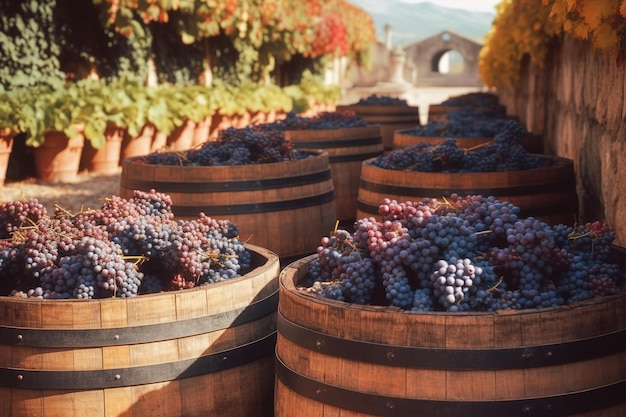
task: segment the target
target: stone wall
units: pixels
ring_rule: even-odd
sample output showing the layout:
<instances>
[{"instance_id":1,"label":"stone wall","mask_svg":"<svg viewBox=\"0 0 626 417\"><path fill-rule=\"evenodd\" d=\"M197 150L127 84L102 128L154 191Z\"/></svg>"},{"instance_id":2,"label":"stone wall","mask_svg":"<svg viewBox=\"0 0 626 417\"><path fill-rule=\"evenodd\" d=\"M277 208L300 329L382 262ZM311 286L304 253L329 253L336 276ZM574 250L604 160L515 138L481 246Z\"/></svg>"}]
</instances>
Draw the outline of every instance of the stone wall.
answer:
<instances>
[{"instance_id":1,"label":"stone wall","mask_svg":"<svg viewBox=\"0 0 626 417\"><path fill-rule=\"evenodd\" d=\"M626 107L624 103L626 84L626 66L616 66L615 54L600 53L592 48L590 43L566 37L553 42L546 65L542 68L524 61L521 65L521 81L518 89L501 89L498 93L509 114L518 116L529 130L542 132L545 138L544 149L546 153L573 159L577 178L579 222L602 219L617 230L617 245L626 246Z\"/></svg>"}]
</instances>

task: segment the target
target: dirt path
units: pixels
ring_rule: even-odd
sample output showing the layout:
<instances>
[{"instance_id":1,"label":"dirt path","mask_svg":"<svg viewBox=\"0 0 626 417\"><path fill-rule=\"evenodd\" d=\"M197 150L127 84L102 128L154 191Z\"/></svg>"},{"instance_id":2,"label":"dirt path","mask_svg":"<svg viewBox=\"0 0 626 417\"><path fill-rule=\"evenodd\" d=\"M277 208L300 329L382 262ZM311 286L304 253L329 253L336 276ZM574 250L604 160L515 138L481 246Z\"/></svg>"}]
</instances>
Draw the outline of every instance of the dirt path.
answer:
<instances>
[{"instance_id":1,"label":"dirt path","mask_svg":"<svg viewBox=\"0 0 626 417\"><path fill-rule=\"evenodd\" d=\"M83 173L78 176L76 183L38 183L35 178L29 178L22 181L5 183L0 189L0 202L4 202L24 198L35 198L47 208L49 214L53 213L56 204L64 209L74 213L84 208L92 208L97 209L101 207L105 198L119 193L120 172L114 175L98 175L90 173Z\"/></svg>"}]
</instances>

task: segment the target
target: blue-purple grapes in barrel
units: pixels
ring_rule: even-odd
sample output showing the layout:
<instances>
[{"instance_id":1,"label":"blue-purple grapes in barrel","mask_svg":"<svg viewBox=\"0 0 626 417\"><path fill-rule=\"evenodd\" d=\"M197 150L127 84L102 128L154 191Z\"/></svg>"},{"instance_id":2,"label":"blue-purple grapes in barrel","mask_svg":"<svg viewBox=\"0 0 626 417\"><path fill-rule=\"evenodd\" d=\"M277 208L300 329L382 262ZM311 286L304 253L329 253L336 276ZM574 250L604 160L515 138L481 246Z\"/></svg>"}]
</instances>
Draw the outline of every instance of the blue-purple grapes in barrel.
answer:
<instances>
[{"instance_id":1,"label":"blue-purple grapes in barrel","mask_svg":"<svg viewBox=\"0 0 626 417\"><path fill-rule=\"evenodd\" d=\"M370 302L415 311L486 311L554 307L601 296L609 296L622 290L626 281L623 265L613 259L611 247L616 232L604 223L596 222L574 227L563 225L551 226L532 217L522 218L518 207L490 196L461 196L454 194L445 199L425 198L420 201L397 202L386 198L379 207L380 221L370 217L356 220L352 234L345 230L337 231L339 235L322 238L318 255L311 264L305 286L312 292L341 301L360 303ZM356 258L362 266L368 258L371 263L361 277L366 279L373 292L368 301L349 297L354 286L344 280L343 268ZM352 283L359 278L351 274Z\"/></svg>"}]
</instances>

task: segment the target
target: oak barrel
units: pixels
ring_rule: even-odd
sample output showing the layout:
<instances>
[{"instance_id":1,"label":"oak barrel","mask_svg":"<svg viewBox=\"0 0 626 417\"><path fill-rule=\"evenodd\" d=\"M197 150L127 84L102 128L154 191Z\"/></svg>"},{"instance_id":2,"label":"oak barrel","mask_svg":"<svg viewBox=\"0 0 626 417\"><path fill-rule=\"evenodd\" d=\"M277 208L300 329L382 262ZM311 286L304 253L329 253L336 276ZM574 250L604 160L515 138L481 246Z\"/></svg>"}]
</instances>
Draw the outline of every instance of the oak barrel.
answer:
<instances>
[{"instance_id":1,"label":"oak barrel","mask_svg":"<svg viewBox=\"0 0 626 417\"><path fill-rule=\"evenodd\" d=\"M370 124L376 124L380 126L383 145L384 150L389 150L393 148L394 133L396 130L407 129L420 125L420 115L418 106L400 105L366 105L352 104L350 105L337 106L337 111L352 111L358 116L365 120Z\"/></svg>"},{"instance_id":2,"label":"oak barrel","mask_svg":"<svg viewBox=\"0 0 626 417\"><path fill-rule=\"evenodd\" d=\"M273 163L232 166L182 166L145 164L142 158L129 158L123 161L120 182L120 197L131 198L134 189L148 191L152 189L170 195L173 203L172 210L177 218L187 219L196 218L200 212L217 219L227 219L236 224L240 232L240 240L266 248L279 255L281 259L292 260L315 252L321 238L332 230L337 219L332 175L328 152L318 150L302 152L310 157L302 159Z\"/></svg>"},{"instance_id":3,"label":"oak barrel","mask_svg":"<svg viewBox=\"0 0 626 417\"><path fill-rule=\"evenodd\" d=\"M278 291L279 260L275 254L263 248L247 245L252 255L253 270L240 277L185 290L143 295L137 297L90 300L49 300L0 297L0 414L4 417L66 417L70 416L103 417L137 416L166 417L193 416L252 417L273 415L274 356Z\"/></svg>"},{"instance_id":4,"label":"oak barrel","mask_svg":"<svg viewBox=\"0 0 626 417\"><path fill-rule=\"evenodd\" d=\"M379 125L368 125L366 126L330 129L315 129L291 130L285 131L285 138L293 143L294 147L298 149L320 149L328 152L335 194L336 214L339 221L351 223L356 217L356 201L358 192L361 167L363 161L383 154L382 138Z\"/></svg>"},{"instance_id":5,"label":"oak barrel","mask_svg":"<svg viewBox=\"0 0 626 417\"><path fill-rule=\"evenodd\" d=\"M521 216L537 218L549 224L574 224L578 210L578 202L573 161L565 158L543 155L533 155L552 162L546 167L515 171L470 173L424 172L383 169L372 164L373 158L363 162L358 195L358 205L357 214L358 218L373 217L382 219L377 210L385 198L400 201L418 201L425 197L443 198L452 194L493 196L502 201L507 201L521 208Z\"/></svg>"},{"instance_id":6,"label":"oak barrel","mask_svg":"<svg viewBox=\"0 0 626 417\"><path fill-rule=\"evenodd\" d=\"M296 287L304 278L313 255L294 262L283 269L279 279L278 331L276 353L275 416L282 417L356 415L363 417L455 416L560 417L570 416L601 417L626 415L626 301L626 292L555 308L498 311L490 313L411 312L394 308L350 304L320 297Z\"/></svg>"}]
</instances>

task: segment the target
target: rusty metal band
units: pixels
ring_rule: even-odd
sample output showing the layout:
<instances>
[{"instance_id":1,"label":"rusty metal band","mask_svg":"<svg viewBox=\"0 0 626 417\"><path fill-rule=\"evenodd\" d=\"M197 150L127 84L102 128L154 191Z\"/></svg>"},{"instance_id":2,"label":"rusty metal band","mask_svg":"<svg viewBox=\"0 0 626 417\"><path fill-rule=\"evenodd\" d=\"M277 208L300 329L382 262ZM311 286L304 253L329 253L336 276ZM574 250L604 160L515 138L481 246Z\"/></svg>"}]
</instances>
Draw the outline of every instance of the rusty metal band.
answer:
<instances>
[{"instance_id":1,"label":"rusty metal band","mask_svg":"<svg viewBox=\"0 0 626 417\"><path fill-rule=\"evenodd\" d=\"M331 172L328 167L325 170L305 175L297 175L280 178L256 179L241 181L210 181L207 177L205 181L197 182L165 181L145 180L134 178L123 178L124 186L128 189L155 189L161 192L193 193L224 192L260 191L279 188L288 188L318 183L331 180Z\"/></svg>"},{"instance_id":2,"label":"rusty metal band","mask_svg":"<svg viewBox=\"0 0 626 417\"><path fill-rule=\"evenodd\" d=\"M292 144L298 149L329 149L357 147L382 144L382 136L377 136L373 137L369 137L350 139L344 139L328 141L296 141Z\"/></svg>"},{"instance_id":3,"label":"rusty metal band","mask_svg":"<svg viewBox=\"0 0 626 417\"><path fill-rule=\"evenodd\" d=\"M87 329L40 329L4 326L0 326L0 345L58 348L84 348L126 345L155 342L176 339L204 334L249 323L276 312L278 304L278 289L269 296L244 307L211 315L179 321L147 325L111 328Z\"/></svg>"},{"instance_id":4,"label":"rusty metal band","mask_svg":"<svg viewBox=\"0 0 626 417\"><path fill-rule=\"evenodd\" d=\"M303 327L287 319L279 311L277 321L278 333L291 342L303 348L326 355L370 364L417 369L462 370L485 370L522 369L560 365L598 358L626 351L626 329L611 332L595 337L560 343L512 348L452 349L392 345L340 338Z\"/></svg>"},{"instance_id":5,"label":"rusty metal band","mask_svg":"<svg viewBox=\"0 0 626 417\"><path fill-rule=\"evenodd\" d=\"M542 193L552 193L570 189L575 189L575 177L567 176L569 177L538 185L530 185L511 186L496 188L464 188L460 189L448 188L437 188L435 189L419 187L419 184L410 187L396 186L385 184L374 183L361 179L359 186L364 190L392 195L398 195L422 197L427 196L446 196L455 193L476 195L506 197L509 196L523 196ZM572 199L576 200L576 195L572 193ZM387 170L392 172L394 170Z\"/></svg>"},{"instance_id":6,"label":"rusty metal band","mask_svg":"<svg viewBox=\"0 0 626 417\"><path fill-rule=\"evenodd\" d=\"M489 416L524 417L563 417L611 407L625 401L623 394L626 390L626 380L588 390L548 396L509 400L477 401L432 400L396 397L360 392L314 380L291 369L282 361L277 352L276 357L276 378L294 393L324 404L358 413L383 417L413 417L417 416L440 417L466 417ZM416 384L428 382L416 380Z\"/></svg>"},{"instance_id":7,"label":"rusty metal band","mask_svg":"<svg viewBox=\"0 0 626 417\"><path fill-rule=\"evenodd\" d=\"M172 206L172 211L175 216L184 217L193 217L198 215L201 211L208 216L250 214L282 211L299 209L318 206L333 202L335 198L334 189L325 193L303 198L263 203L219 205L183 206Z\"/></svg>"},{"instance_id":8,"label":"rusty metal band","mask_svg":"<svg viewBox=\"0 0 626 417\"><path fill-rule=\"evenodd\" d=\"M276 339L276 331L271 333L250 343L231 349L200 357L185 360L142 366L112 369L92 370L31 370L11 368L0 368L0 386L4 386L25 389L60 390L89 390L142 385L183 379L196 376L205 375L247 364L273 355Z\"/></svg>"}]
</instances>

